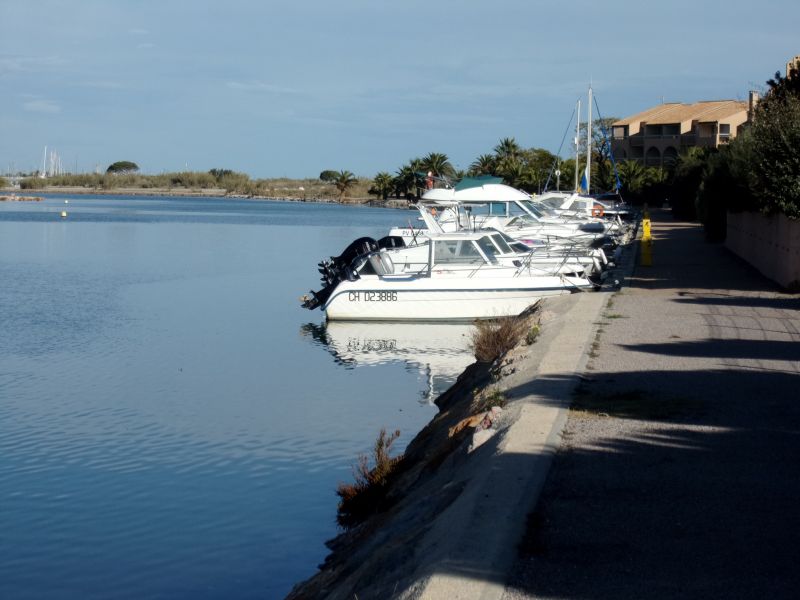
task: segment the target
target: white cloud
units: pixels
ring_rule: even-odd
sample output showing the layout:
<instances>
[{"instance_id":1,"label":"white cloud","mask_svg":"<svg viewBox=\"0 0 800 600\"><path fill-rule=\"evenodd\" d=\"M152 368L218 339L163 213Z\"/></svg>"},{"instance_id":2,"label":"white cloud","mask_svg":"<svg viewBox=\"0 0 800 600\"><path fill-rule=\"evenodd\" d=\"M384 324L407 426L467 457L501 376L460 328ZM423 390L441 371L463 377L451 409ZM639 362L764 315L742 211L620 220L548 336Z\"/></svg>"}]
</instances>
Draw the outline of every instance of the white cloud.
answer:
<instances>
[{"instance_id":1,"label":"white cloud","mask_svg":"<svg viewBox=\"0 0 800 600\"><path fill-rule=\"evenodd\" d=\"M61 106L51 100L43 99L32 99L24 102L23 105L24 110L31 112L35 112L52 114L61 112Z\"/></svg>"},{"instance_id":2,"label":"white cloud","mask_svg":"<svg viewBox=\"0 0 800 600\"><path fill-rule=\"evenodd\" d=\"M144 36L149 35L150 32L148 30L141 28L131 28L128 32L132 35L137 35Z\"/></svg>"}]
</instances>

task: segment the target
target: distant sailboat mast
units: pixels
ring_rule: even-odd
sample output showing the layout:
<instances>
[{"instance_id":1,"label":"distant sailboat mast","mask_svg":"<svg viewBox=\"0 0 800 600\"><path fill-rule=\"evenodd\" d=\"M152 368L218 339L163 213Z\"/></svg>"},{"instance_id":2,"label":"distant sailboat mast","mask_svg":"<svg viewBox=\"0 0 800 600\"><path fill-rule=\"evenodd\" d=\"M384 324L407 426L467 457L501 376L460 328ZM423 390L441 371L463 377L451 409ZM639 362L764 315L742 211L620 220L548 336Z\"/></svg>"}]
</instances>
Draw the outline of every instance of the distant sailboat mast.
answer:
<instances>
[{"instance_id":1,"label":"distant sailboat mast","mask_svg":"<svg viewBox=\"0 0 800 600\"><path fill-rule=\"evenodd\" d=\"M592 129L592 88L590 83L588 94L587 128L587 151L586 149L587 160L585 174L585 186L586 194L590 193L591 161Z\"/></svg>"},{"instance_id":2,"label":"distant sailboat mast","mask_svg":"<svg viewBox=\"0 0 800 600\"><path fill-rule=\"evenodd\" d=\"M577 118L575 142L575 154L576 158L575 165L575 182L574 189L577 194L579 191L579 149L580 127L580 116L581 102L578 98L576 112Z\"/></svg>"},{"instance_id":3,"label":"distant sailboat mast","mask_svg":"<svg viewBox=\"0 0 800 600\"><path fill-rule=\"evenodd\" d=\"M46 178L46 172L47 150L47 146L45 145L44 149L43 160L42 169L40 174L40 178Z\"/></svg>"}]
</instances>

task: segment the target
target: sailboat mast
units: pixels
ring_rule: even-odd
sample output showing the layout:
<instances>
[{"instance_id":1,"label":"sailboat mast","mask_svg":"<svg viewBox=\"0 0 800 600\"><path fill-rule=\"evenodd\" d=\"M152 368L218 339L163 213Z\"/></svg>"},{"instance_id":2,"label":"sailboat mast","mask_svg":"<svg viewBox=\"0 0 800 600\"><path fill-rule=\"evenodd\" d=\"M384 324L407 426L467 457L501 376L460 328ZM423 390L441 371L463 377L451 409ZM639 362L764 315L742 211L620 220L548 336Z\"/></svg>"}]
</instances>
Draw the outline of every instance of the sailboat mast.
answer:
<instances>
[{"instance_id":1,"label":"sailboat mast","mask_svg":"<svg viewBox=\"0 0 800 600\"><path fill-rule=\"evenodd\" d=\"M578 98L576 112L577 118L575 142L575 182L574 189L575 193L579 193L579 149L580 127L580 118L581 102Z\"/></svg>"},{"instance_id":2,"label":"sailboat mast","mask_svg":"<svg viewBox=\"0 0 800 600\"><path fill-rule=\"evenodd\" d=\"M589 194L590 190L591 164L592 127L592 88L590 84L588 92L587 130L587 158L585 175L586 179L586 193Z\"/></svg>"}]
</instances>

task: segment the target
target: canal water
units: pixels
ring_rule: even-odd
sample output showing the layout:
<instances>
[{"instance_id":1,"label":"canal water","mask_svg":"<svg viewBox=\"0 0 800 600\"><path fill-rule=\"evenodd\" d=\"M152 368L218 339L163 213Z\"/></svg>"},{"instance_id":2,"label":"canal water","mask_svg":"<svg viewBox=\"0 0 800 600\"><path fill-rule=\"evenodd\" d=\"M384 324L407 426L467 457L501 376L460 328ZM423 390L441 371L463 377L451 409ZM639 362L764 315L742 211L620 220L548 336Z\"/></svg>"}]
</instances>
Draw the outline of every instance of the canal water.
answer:
<instances>
[{"instance_id":1,"label":"canal water","mask_svg":"<svg viewBox=\"0 0 800 600\"><path fill-rule=\"evenodd\" d=\"M399 451L435 413L431 398L448 386L470 361L467 326L325 325L323 314L300 308L298 297L318 285L317 261L340 252L354 237L384 235L390 225L406 224L414 212L320 204L200 198L50 196L44 202L0 202L0 598L281 598L294 583L311 575L327 553L323 542L335 535L336 484L351 479L358 453L367 453L381 428L400 429Z\"/></svg>"}]
</instances>

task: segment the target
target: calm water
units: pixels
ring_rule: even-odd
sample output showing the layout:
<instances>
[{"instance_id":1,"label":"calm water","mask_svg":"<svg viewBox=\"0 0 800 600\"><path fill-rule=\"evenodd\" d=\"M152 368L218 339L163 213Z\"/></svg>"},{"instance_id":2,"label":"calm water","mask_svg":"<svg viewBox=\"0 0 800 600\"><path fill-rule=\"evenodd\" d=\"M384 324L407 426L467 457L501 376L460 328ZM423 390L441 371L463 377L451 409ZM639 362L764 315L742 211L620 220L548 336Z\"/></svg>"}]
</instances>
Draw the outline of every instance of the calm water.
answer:
<instances>
[{"instance_id":1,"label":"calm water","mask_svg":"<svg viewBox=\"0 0 800 600\"><path fill-rule=\"evenodd\" d=\"M299 580L311 575L326 553L323 541L335 535L336 483L350 479L357 453L367 452L381 427L402 430L401 447L434 415L429 397L447 386L470 360L463 326L324 325L322 313L300 309L298 296L319 284L315 264L360 235L383 235L389 225L406 223L407 212L326 205L223 200L61 196L38 203L0 203L0 598L280 598Z\"/></svg>"}]
</instances>

